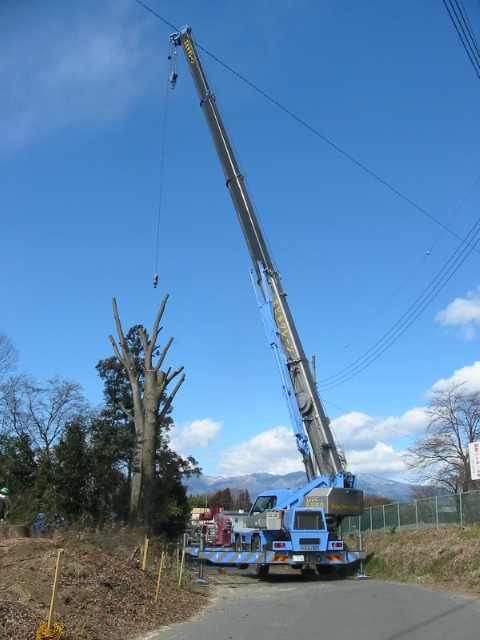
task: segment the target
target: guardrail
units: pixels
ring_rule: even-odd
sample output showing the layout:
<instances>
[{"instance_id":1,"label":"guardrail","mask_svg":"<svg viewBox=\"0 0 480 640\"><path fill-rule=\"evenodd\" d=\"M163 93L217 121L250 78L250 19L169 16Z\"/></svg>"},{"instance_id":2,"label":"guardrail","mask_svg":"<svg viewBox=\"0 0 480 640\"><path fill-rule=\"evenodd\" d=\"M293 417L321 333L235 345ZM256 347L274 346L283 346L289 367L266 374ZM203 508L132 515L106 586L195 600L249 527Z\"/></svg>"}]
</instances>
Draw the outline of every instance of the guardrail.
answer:
<instances>
[{"instance_id":1,"label":"guardrail","mask_svg":"<svg viewBox=\"0 0 480 640\"><path fill-rule=\"evenodd\" d=\"M462 526L480 524L480 490L465 493L451 494L406 502L401 502L367 508L362 516L348 517L344 519L341 525L341 534L346 534L373 531L388 531L406 529L441 528L439 527L458 525Z\"/></svg>"}]
</instances>

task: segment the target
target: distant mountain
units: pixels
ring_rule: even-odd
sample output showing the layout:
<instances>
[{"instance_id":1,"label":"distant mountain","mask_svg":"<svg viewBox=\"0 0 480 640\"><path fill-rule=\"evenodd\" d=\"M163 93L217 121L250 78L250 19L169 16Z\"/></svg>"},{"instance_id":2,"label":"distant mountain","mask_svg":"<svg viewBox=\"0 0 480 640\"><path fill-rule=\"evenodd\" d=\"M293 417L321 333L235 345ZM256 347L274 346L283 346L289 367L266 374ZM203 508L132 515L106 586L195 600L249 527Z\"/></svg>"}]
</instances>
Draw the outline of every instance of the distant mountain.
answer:
<instances>
[{"instance_id":1,"label":"distant mountain","mask_svg":"<svg viewBox=\"0 0 480 640\"><path fill-rule=\"evenodd\" d=\"M258 493L272 489L290 489L295 490L307 483L305 472L295 472L285 475L276 475L268 473L258 473L247 475L228 477L221 477L203 476L189 478L187 482L187 493L193 495L211 495L226 488L248 490L252 501ZM412 485L378 477L370 474L357 474L357 488L361 489L369 496L388 499L396 502L413 500L413 491L415 487Z\"/></svg>"}]
</instances>

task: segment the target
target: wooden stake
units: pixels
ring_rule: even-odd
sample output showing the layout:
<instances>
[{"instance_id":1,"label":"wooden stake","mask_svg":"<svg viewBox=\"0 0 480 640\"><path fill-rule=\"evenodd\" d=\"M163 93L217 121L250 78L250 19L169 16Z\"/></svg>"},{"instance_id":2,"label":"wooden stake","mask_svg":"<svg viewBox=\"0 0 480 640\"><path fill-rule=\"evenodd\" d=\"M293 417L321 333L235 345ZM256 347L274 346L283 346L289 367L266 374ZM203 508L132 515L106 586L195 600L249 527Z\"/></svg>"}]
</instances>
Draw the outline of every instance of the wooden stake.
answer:
<instances>
[{"instance_id":1,"label":"wooden stake","mask_svg":"<svg viewBox=\"0 0 480 640\"><path fill-rule=\"evenodd\" d=\"M156 590L155 599L155 603L157 602L158 598L160 582L163 566L164 562L165 554L164 550L162 549L161 557L158 576Z\"/></svg>"},{"instance_id":2,"label":"wooden stake","mask_svg":"<svg viewBox=\"0 0 480 640\"><path fill-rule=\"evenodd\" d=\"M149 540L147 539L149 538L145 538L144 554L143 555L142 567L141 570L144 571L145 571L146 565L147 553Z\"/></svg>"},{"instance_id":3,"label":"wooden stake","mask_svg":"<svg viewBox=\"0 0 480 640\"><path fill-rule=\"evenodd\" d=\"M50 609L48 621L48 630L52 630L53 623L54 609L59 578L60 574L61 560L62 554L64 553L64 549L59 549L57 554L57 558L55 575L53 588L52 593Z\"/></svg>"},{"instance_id":4,"label":"wooden stake","mask_svg":"<svg viewBox=\"0 0 480 640\"><path fill-rule=\"evenodd\" d=\"M183 571L184 562L185 558L185 549L182 549L182 554L180 568L179 585L178 583L179 588L181 587L181 583Z\"/></svg>"}]
</instances>

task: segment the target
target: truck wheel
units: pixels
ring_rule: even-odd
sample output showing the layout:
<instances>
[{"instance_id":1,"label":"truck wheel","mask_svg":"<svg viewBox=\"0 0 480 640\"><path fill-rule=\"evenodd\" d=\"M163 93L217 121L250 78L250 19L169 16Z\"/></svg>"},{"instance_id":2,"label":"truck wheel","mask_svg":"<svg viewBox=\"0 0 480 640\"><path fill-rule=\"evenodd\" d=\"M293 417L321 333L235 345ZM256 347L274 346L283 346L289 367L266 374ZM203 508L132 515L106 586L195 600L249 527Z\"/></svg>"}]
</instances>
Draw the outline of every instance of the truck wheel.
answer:
<instances>
[{"instance_id":1,"label":"truck wheel","mask_svg":"<svg viewBox=\"0 0 480 640\"><path fill-rule=\"evenodd\" d=\"M332 574L335 566L331 565L317 564L316 567L317 571L320 576L328 576Z\"/></svg>"},{"instance_id":2,"label":"truck wheel","mask_svg":"<svg viewBox=\"0 0 480 640\"><path fill-rule=\"evenodd\" d=\"M254 574L260 578L264 578L268 576L269 570L269 565L262 564L258 563L253 565L253 570ZM251 543L251 551L261 551L261 541L260 536L253 536Z\"/></svg>"}]
</instances>

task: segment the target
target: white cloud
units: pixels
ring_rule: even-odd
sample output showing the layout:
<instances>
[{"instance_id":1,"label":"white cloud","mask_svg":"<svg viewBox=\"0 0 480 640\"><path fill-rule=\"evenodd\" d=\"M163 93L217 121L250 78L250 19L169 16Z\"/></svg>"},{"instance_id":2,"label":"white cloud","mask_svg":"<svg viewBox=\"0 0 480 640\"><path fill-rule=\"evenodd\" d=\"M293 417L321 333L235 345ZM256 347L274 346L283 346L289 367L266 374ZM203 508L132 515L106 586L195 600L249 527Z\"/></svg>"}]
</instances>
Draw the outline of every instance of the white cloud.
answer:
<instances>
[{"instance_id":1,"label":"white cloud","mask_svg":"<svg viewBox=\"0 0 480 640\"><path fill-rule=\"evenodd\" d=\"M420 408L415 408L398 417L393 416L386 418L372 417L359 412L352 412L332 421L332 427L339 442L350 449L365 450L371 450L379 441L388 442L399 438L411 437L423 431L426 425L426 417L424 411Z\"/></svg>"},{"instance_id":2,"label":"white cloud","mask_svg":"<svg viewBox=\"0 0 480 640\"><path fill-rule=\"evenodd\" d=\"M477 336L476 327L480 326L480 284L476 290L468 292L466 298L457 298L444 309L438 312L434 320L444 327L452 326L460 327L460 336L467 341L473 341Z\"/></svg>"},{"instance_id":3,"label":"white cloud","mask_svg":"<svg viewBox=\"0 0 480 640\"><path fill-rule=\"evenodd\" d=\"M472 392L480 390L480 361L476 361L473 365L467 366L455 371L451 378L439 380L432 388L433 392L451 384L463 384L463 389L468 392Z\"/></svg>"},{"instance_id":4,"label":"white cloud","mask_svg":"<svg viewBox=\"0 0 480 640\"><path fill-rule=\"evenodd\" d=\"M259 472L264 472L282 475L297 471L303 471L304 467L291 429L279 426L232 447L220 454L218 466L222 475L227 476L235 476ZM349 447L346 452L349 468L355 473L365 473L400 479L405 478L407 471L402 458L403 451L395 451L393 445L371 441L369 447ZM361 414L351 414L347 417L347 423L352 417L352 421Z\"/></svg>"},{"instance_id":5,"label":"white cloud","mask_svg":"<svg viewBox=\"0 0 480 640\"><path fill-rule=\"evenodd\" d=\"M193 421L182 425L174 424L170 432L170 445L173 450L182 455L190 455L193 449L205 449L214 443L217 439L223 425L219 422L213 421L207 418Z\"/></svg>"},{"instance_id":6,"label":"white cloud","mask_svg":"<svg viewBox=\"0 0 480 640\"><path fill-rule=\"evenodd\" d=\"M349 467L355 473L371 474L392 479L396 479L403 480L407 474L407 470L402 457L404 452L396 452L392 446L378 441L373 449L361 451L348 451L347 454Z\"/></svg>"},{"instance_id":7,"label":"white cloud","mask_svg":"<svg viewBox=\"0 0 480 640\"><path fill-rule=\"evenodd\" d=\"M95 11L94 15L77 7L66 8L52 16L42 16L42 28L31 24L35 16L30 16L30 25L26 19L24 39L5 38L0 52L5 61L0 66L0 84L3 96L0 112L0 132L4 149L14 150L72 125L107 122L127 110L143 89L148 71L146 39L143 27L128 19L128 6L118 1L113 10Z\"/></svg>"},{"instance_id":8,"label":"white cloud","mask_svg":"<svg viewBox=\"0 0 480 640\"><path fill-rule=\"evenodd\" d=\"M416 407L399 416L391 416L386 418L372 417L360 412L352 412L332 421L332 428L338 441L344 447L349 469L356 474L363 473L404 481L409 478L409 470L405 467L404 455L413 438L424 432L427 425L428 417L423 407ZM304 470L301 456L296 447L294 434L290 427L278 426L220 452L217 466L222 476L235 476L259 472L265 472L283 475L296 471ZM210 421L197 421L186 427L177 441L184 444L199 442L207 446L210 433L212 442L218 434L217 424ZM440 385L450 382L464 382L468 389L480 389L480 361L471 366L465 367L455 372L449 380L440 380L433 386L434 390ZM210 456L209 452L201 457L206 458Z\"/></svg>"},{"instance_id":9,"label":"white cloud","mask_svg":"<svg viewBox=\"0 0 480 640\"><path fill-rule=\"evenodd\" d=\"M221 453L218 466L224 475L240 475L258 472L268 472L282 475L304 469L301 457L296 447L294 435L291 429L282 426L278 426L256 436L250 440L236 445Z\"/></svg>"}]
</instances>

